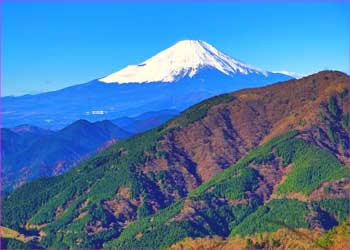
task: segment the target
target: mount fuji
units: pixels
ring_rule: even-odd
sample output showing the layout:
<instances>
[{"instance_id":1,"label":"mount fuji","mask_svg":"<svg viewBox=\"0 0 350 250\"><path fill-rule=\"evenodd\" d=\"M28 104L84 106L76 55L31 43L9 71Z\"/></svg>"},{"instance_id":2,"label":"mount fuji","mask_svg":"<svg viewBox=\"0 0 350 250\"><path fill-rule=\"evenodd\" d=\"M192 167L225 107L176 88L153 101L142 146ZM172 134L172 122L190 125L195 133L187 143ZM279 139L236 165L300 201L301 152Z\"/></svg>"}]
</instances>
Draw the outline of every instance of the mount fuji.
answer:
<instances>
[{"instance_id":1,"label":"mount fuji","mask_svg":"<svg viewBox=\"0 0 350 250\"><path fill-rule=\"evenodd\" d=\"M263 86L271 83L293 79L293 77L285 74L269 72L246 64L223 53L204 41L192 40L183 40L164 50L147 60L137 65L130 65L114 73L86 83L65 88L60 90L33 95L26 95L18 97L2 97L2 111L3 127L12 127L25 123L53 129L58 129L78 119L84 119L93 121L118 118L124 116L135 116L144 112L168 109L184 110L190 106L212 96L240 89Z\"/></svg>"},{"instance_id":2,"label":"mount fuji","mask_svg":"<svg viewBox=\"0 0 350 250\"><path fill-rule=\"evenodd\" d=\"M191 78L193 77L204 69L212 68L228 76L231 76L238 73L241 74L260 74L267 76L267 72L260 69L249 66L239 61L235 60L219 51L209 44L203 41L189 40L185 40L177 43L173 46L163 51L151 58L138 65L131 65L117 72L103 78L99 80L106 83L111 83L116 82L120 84L134 82L144 83L155 82L175 82L187 77Z\"/></svg>"}]
</instances>

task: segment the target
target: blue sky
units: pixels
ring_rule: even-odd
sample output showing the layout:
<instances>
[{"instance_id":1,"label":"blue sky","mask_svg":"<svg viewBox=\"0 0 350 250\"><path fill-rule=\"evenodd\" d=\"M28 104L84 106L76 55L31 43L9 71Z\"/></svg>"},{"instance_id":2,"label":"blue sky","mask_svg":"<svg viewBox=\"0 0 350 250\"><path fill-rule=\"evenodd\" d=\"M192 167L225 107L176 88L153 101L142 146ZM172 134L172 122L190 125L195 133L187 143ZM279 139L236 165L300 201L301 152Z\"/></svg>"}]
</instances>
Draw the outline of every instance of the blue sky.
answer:
<instances>
[{"instance_id":1,"label":"blue sky","mask_svg":"<svg viewBox=\"0 0 350 250\"><path fill-rule=\"evenodd\" d=\"M326 69L335 69L349 73L349 2L343 1L315 2L317 1L271 2L245 2L241 1L231 2L216 2L212 1L198 2L119 2L110 1L106 2L83 1L73 2L48 2L42 1L18 2L4 1L2 5L1 61L2 65L2 95L20 95L57 89L99 78L122 68L129 64L137 64L183 39L194 39L203 40L229 55L252 65L268 70L286 70L303 74L311 73Z\"/></svg>"}]
</instances>

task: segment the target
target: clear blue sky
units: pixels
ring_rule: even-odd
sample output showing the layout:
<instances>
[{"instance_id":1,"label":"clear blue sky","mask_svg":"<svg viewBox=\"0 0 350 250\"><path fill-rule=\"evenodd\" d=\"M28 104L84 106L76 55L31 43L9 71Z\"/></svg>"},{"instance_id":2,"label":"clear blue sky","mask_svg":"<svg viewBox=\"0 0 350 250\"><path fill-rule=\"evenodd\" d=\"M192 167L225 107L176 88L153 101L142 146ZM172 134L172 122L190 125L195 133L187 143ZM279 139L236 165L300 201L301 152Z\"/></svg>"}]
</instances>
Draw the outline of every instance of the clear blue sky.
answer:
<instances>
[{"instance_id":1,"label":"clear blue sky","mask_svg":"<svg viewBox=\"0 0 350 250\"><path fill-rule=\"evenodd\" d=\"M147 2L93 2L89 1L67 2L10 2L2 2L2 39L1 43L2 55L2 95L19 95L57 89L95 79L116 71L130 64L137 64L180 40L187 39L197 39L206 41L218 49L249 64L268 70L286 70L303 74L307 74L326 69L336 69L349 73L349 3L336 1L323 2L307 1L285 2L212 2Z\"/></svg>"}]
</instances>

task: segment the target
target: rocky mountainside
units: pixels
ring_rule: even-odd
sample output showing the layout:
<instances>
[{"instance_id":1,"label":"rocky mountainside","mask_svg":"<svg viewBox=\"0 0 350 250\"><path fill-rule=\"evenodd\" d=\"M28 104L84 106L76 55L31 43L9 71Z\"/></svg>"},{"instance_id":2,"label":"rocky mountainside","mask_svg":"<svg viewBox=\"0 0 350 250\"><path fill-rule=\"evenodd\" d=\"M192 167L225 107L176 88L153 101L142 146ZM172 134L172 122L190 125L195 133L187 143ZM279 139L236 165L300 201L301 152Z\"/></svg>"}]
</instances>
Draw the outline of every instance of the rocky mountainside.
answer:
<instances>
[{"instance_id":1,"label":"rocky mountainside","mask_svg":"<svg viewBox=\"0 0 350 250\"><path fill-rule=\"evenodd\" d=\"M168 246L189 237L201 237L217 235L223 237L245 236L263 232L272 232L285 228L301 228L326 231L343 221L349 211L349 165L350 161L349 138L349 76L338 71L324 71L298 80L292 80L260 88L243 90L211 98L193 106L162 126L120 142L116 144L61 176L35 181L25 185L4 198L2 203L3 225L12 229L39 230L43 236L38 244L44 247L152 247Z\"/></svg>"}]
</instances>

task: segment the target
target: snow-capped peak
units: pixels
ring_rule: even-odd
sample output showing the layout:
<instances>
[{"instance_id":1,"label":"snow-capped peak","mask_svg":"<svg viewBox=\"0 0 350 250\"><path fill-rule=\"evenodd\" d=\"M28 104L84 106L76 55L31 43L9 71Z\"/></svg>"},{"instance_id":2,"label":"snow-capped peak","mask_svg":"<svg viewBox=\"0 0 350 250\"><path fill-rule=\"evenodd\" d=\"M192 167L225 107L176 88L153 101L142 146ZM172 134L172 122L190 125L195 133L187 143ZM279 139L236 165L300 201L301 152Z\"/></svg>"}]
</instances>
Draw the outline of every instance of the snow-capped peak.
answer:
<instances>
[{"instance_id":1,"label":"snow-capped peak","mask_svg":"<svg viewBox=\"0 0 350 250\"><path fill-rule=\"evenodd\" d=\"M178 42L169 48L164 50L147 60L138 65L130 65L119 71L111 74L98 80L107 83L120 83L118 84L135 82L139 83L152 82L171 82L176 81L186 76L192 77L201 69L207 67L213 67L227 75L231 75L237 73L245 74L254 73L267 75L266 71L247 65L219 51L211 45L203 41L195 40L184 40Z\"/></svg>"}]
</instances>

